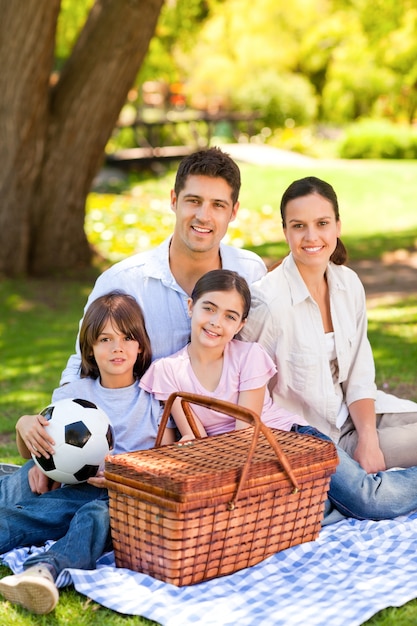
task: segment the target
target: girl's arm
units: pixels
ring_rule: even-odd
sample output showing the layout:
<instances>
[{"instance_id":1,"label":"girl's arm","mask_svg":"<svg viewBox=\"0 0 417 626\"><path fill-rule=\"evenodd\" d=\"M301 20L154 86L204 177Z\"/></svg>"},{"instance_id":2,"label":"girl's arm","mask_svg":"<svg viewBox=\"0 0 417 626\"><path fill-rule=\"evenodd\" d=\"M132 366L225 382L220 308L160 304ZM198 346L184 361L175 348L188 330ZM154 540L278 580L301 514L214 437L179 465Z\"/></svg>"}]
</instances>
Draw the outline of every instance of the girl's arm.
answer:
<instances>
[{"instance_id":1,"label":"girl's arm","mask_svg":"<svg viewBox=\"0 0 417 626\"><path fill-rule=\"evenodd\" d=\"M178 398L174 400L171 411L172 415L177 427L180 432L182 439L190 440L195 438L191 428L188 422L181 405L181 400L182 399ZM207 435L206 431L201 422L193 411L193 416L201 437L206 437Z\"/></svg>"},{"instance_id":2,"label":"girl's arm","mask_svg":"<svg viewBox=\"0 0 417 626\"><path fill-rule=\"evenodd\" d=\"M257 389L253 389L245 391L240 391L237 404L253 411L260 417L262 416L262 411L264 403L265 395L266 385L265 385ZM250 425L240 420L236 420L236 430L245 428Z\"/></svg>"},{"instance_id":3,"label":"girl's arm","mask_svg":"<svg viewBox=\"0 0 417 626\"><path fill-rule=\"evenodd\" d=\"M165 430L162 438L161 445L166 445L171 444L175 442L175 429L173 428L165 428Z\"/></svg>"}]
</instances>

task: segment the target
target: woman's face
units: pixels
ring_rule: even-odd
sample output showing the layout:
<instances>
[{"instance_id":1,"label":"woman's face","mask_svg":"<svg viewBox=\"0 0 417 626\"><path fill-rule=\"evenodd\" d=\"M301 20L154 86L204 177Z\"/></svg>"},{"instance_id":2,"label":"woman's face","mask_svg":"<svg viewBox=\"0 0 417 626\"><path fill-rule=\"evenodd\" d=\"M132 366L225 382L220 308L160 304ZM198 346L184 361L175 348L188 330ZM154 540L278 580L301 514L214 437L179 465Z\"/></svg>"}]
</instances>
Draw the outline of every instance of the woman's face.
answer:
<instances>
[{"instance_id":1,"label":"woman's face","mask_svg":"<svg viewBox=\"0 0 417 626\"><path fill-rule=\"evenodd\" d=\"M341 222L336 220L334 209L331 202L319 194L311 194L289 201L286 206L285 213L285 224L284 233L290 249L293 254L297 266L319 267L326 266L337 245L337 239L340 235L341 227Z\"/></svg>"}]
</instances>

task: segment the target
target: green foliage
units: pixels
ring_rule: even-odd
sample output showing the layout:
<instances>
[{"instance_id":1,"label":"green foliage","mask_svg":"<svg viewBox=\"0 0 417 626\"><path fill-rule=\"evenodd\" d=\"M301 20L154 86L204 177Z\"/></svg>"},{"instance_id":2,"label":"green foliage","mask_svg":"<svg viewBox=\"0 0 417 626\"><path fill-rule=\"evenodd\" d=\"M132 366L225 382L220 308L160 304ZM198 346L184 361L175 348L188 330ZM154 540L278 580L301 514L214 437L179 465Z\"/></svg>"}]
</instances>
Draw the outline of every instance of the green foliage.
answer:
<instances>
[{"instance_id":1,"label":"green foliage","mask_svg":"<svg viewBox=\"0 0 417 626\"><path fill-rule=\"evenodd\" d=\"M288 74L281 74L272 68L269 68L257 75L256 88L253 81L243 81L241 85L235 89L230 98L232 106L238 110L258 112L263 125L271 128L284 127L289 120L298 125L307 125L316 118L317 110L317 100L310 83L302 75Z\"/></svg>"},{"instance_id":2,"label":"green foliage","mask_svg":"<svg viewBox=\"0 0 417 626\"><path fill-rule=\"evenodd\" d=\"M408 126L395 124L385 120L366 120L366 119L350 126L346 131L345 138L340 144L339 153L342 158L355 159L417 159L417 132Z\"/></svg>"},{"instance_id":3,"label":"green foliage","mask_svg":"<svg viewBox=\"0 0 417 626\"><path fill-rule=\"evenodd\" d=\"M190 101L206 107L228 107L231 103L240 108L253 107L265 113L268 125L274 128L283 124L288 117L321 120L341 123L378 112L382 115L412 121L417 105L416 66L417 12L413 0L399 3L392 0L355 0L351 2L336 0L295 0L289 12L285 0L264 0L254 3L249 0L230 0L214 5L201 28L193 49L183 52L181 40L173 49L174 58L184 77ZM306 113L299 111L299 102L305 97Z\"/></svg>"},{"instance_id":4,"label":"green foliage","mask_svg":"<svg viewBox=\"0 0 417 626\"><path fill-rule=\"evenodd\" d=\"M147 55L136 82L137 86L148 80L160 80L169 84L184 79L181 65L177 62L176 55L190 54L202 24L209 14L209 3L205 0L177 0L173 2L165 2L162 9L155 34L151 42Z\"/></svg>"},{"instance_id":5,"label":"green foliage","mask_svg":"<svg viewBox=\"0 0 417 626\"><path fill-rule=\"evenodd\" d=\"M196 107L214 109L232 106L240 110L254 109L261 112L264 124L274 129L284 126L288 118L301 125L315 120L341 124L366 116L376 115L410 123L414 120L417 108L417 8L414 0L354 0L347 2L340 0L294 0L289 11L285 0L261 0L255 4L250 0L177 0L173 2L165 2L146 58L136 82L137 88L145 81L161 81L166 85L179 82L184 84L189 104ZM55 69L59 70L70 53L94 0L62 0L57 33ZM142 105L140 89L129 94L138 107Z\"/></svg>"},{"instance_id":6,"label":"green foliage","mask_svg":"<svg viewBox=\"0 0 417 626\"><path fill-rule=\"evenodd\" d=\"M312 125L304 126L297 126L288 119L284 127L275 129L266 139L267 144L278 148L282 150L286 150L316 158L333 158L338 156L338 147L336 138L338 138L340 133L337 129L334 133L330 127L325 130Z\"/></svg>"},{"instance_id":7,"label":"green foliage","mask_svg":"<svg viewBox=\"0 0 417 626\"><path fill-rule=\"evenodd\" d=\"M93 4L94 0L62 0L61 5L57 28L56 43L56 50L55 54L56 58L56 69L61 69L65 61L69 56L81 29Z\"/></svg>"}]
</instances>

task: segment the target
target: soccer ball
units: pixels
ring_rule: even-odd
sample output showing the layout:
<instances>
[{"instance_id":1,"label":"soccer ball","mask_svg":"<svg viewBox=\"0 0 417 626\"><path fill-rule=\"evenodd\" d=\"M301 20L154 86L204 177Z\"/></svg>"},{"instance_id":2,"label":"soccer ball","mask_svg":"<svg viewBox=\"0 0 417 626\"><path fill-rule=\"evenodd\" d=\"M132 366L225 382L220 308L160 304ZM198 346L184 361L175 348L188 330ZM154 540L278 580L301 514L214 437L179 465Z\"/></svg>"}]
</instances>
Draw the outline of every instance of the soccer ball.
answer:
<instances>
[{"instance_id":1,"label":"soccer ball","mask_svg":"<svg viewBox=\"0 0 417 626\"><path fill-rule=\"evenodd\" d=\"M89 478L95 476L105 457L113 447L113 435L110 421L106 413L90 401L79 399L64 399L51 404L40 413L50 421L46 429L55 442L54 448L55 452L50 458L31 456L41 471L54 481L69 484L75 484L84 482Z\"/></svg>"}]
</instances>

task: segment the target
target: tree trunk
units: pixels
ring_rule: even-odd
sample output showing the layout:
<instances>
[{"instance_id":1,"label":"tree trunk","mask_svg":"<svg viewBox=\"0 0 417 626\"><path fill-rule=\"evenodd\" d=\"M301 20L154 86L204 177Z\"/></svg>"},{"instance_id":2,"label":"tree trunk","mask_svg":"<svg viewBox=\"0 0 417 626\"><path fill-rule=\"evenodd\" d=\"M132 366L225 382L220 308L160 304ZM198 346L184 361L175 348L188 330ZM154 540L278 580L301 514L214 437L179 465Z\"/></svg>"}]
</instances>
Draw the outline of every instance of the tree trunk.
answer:
<instances>
[{"instance_id":1,"label":"tree trunk","mask_svg":"<svg viewBox=\"0 0 417 626\"><path fill-rule=\"evenodd\" d=\"M60 4L60 0L25 0L23 10L8 0L0 0L0 95L0 274L17 275L26 272L29 246L31 237L31 203L33 199L33 189L41 170L44 151L47 117L49 77L53 61L56 23Z\"/></svg>"},{"instance_id":2,"label":"tree trunk","mask_svg":"<svg viewBox=\"0 0 417 626\"><path fill-rule=\"evenodd\" d=\"M96 0L81 34L56 84L49 88L48 83L52 62L56 23L60 2L56 0L24 0L25 11L8 11L9 28L20 36L18 43L10 33L7 48L14 48L14 61L7 62L9 87L8 110L0 110L0 133L6 127L9 133L5 146L0 147L2 169L0 176L1 211L0 220L0 272L10 276L21 274L50 275L89 266L91 254L84 231L85 201L93 179L102 161L105 146L117 120L118 115L147 51L164 0ZM11 4L9 0L0 0L0 11ZM31 69L23 72L23 59L31 63ZM2 76L0 84L4 93L6 79ZM5 50L0 50L0 60L5 59ZM30 32L33 40L29 45L27 38Z\"/></svg>"}]
</instances>

